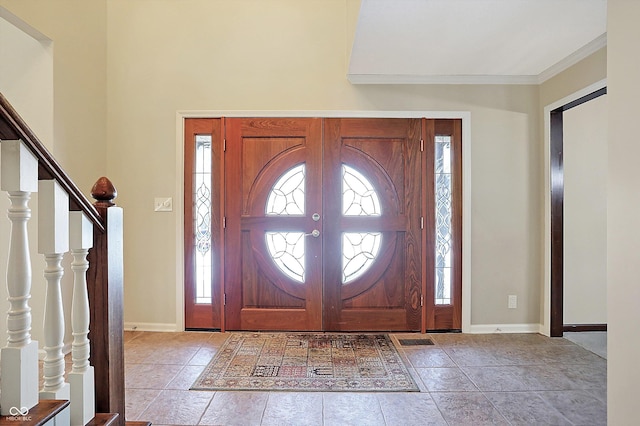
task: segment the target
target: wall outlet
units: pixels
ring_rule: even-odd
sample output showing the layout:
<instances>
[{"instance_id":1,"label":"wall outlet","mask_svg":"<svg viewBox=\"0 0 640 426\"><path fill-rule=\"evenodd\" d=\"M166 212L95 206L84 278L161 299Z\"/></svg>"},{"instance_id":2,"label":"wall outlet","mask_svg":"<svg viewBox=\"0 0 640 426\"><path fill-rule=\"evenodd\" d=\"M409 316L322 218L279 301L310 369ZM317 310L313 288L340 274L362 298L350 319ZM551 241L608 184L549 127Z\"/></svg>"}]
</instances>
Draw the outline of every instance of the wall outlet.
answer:
<instances>
[{"instance_id":1,"label":"wall outlet","mask_svg":"<svg viewBox=\"0 0 640 426\"><path fill-rule=\"evenodd\" d=\"M154 211L157 212L171 212L173 209L172 202L172 198L170 197L156 197L154 200Z\"/></svg>"},{"instance_id":2,"label":"wall outlet","mask_svg":"<svg viewBox=\"0 0 640 426\"><path fill-rule=\"evenodd\" d=\"M508 298L508 308L511 309L516 309L517 307L517 296L515 295L509 295Z\"/></svg>"}]
</instances>

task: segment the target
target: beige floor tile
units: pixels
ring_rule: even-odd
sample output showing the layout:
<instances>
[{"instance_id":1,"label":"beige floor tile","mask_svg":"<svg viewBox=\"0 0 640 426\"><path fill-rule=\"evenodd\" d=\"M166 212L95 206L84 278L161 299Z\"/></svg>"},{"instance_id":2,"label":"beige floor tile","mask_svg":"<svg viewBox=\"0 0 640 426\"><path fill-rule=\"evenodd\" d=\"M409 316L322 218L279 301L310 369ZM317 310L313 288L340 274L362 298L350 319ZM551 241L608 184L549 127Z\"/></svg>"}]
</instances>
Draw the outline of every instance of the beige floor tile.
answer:
<instances>
[{"instance_id":1,"label":"beige floor tile","mask_svg":"<svg viewBox=\"0 0 640 426\"><path fill-rule=\"evenodd\" d=\"M574 424L597 426L607 424L607 417L606 404L589 392L582 390L574 390L576 391L553 392L540 392L539 395L548 403L561 413L565 417Z\"/></svg>"},{"instance_id":2,"label":"beige floor tile","mask_svg":"<svg viewBox=\"0 0 640 426\"><path fill-rule=\"evenodd\" d=\"M535 334L491 334L487 335L394 333L392 337L401 356L419 387L421 392L393 393L236 392L208 392L187 390L231 333L162 333L127 331L125 335L125 357L128 419L151 420L154 425L200 424L279 425L295 424L350 425L389 425L434 424L477 425L488 424L561 424L586 422L584 412L598 424L606 423L606 360L562 338L550 338ZM434 346L414 347L398 346L397 338L416 338L429 336L434 342Z\"/></svg>"},{"instance_id":3,"label":"beige floor tile","mask_svg":"<svg viewBox=\"0 0 640 426\"><path fill-rule=\"evenodd\" d=\"M139 420L141 415L155 399L160 394L161 390L151 389L127 389L125 393L125 398L126 404L125 406L126 420Z\"/></svg>"},{"instance_id":4,"label":"beige floor tile","mask_svg":"<svg viewBox=\"0 0 640 426\"><path fill-rule=\"evenodd\" d=\"M262 425L283 426L287 425L294 426L311 426L323 424L323 397L321 393L313 392L270 392L268 398L263 418L261 423Z\"/></svg>"},{"instance_id":5,"label":"beige floor tile","mask_svg":"<svg viewBox=\"0 0 640 426\"><path fill-rule=\"evenodd\" d=\"M125 389L155 389L162 390L175 378L177 374L183 367L179 365L167 365L159 366L152 364L131 364L125 366Z\"/></svg>"},{"instance_id":6,"label":"beige floor tile","mask_svg":"<svg viewBox=\"0 0 640 426\"><path fill-rule=\"evenodd\" d=\"M429 392L460 391L478 391L478 389L475 385L464 373L459 367L450 368L446 367L444 368L420 368L416 369L422 381Z\"/></svg>"},{"instance_id":7,"label":"beige floor tile","mask_svg":"<svg viewBox=\"0 0 640 426\"><path fill-rule=\"evenodd\" d=\"M556 426L573 424L534 392L487 392L484 394L512 425L558 425Z\"/></svg>"},{"instance_id":8,"label":"beige floor tile","mask_svg":"<svg viewBox=\"0 0 640 426\"><path fill-rule=\"evenodd\" d=\"M149 421L153 424L176 425L197 425L212 399L214 392L171 390L163 390L138 418Z\"/></svg>"},{"instance_id":9,"label":"beige floor tile","mask_svg":"<svg viewBox=\"0 0 640 426\"><path fill-rule=\"evenodd\" d=\"M454 362L443 349L435 347L427 347L419 349L406 349L404 352L409 361L413 367L417 368L440 367L453 367L457 365Z\"/></svg>"},{"instance_id":10,"label":"beige floor tile","mask_svg":"<svg viewBox=\"0 0 640 426\"><path fill-rule=\"evenodd\" d=\"M462 369L469 379L482 391L504 392L523 391L528 389L527 385L523 382L517 374L515 368L508 366L500 366L498 367L462 367Z\"/></svg>"},{"instance_id":11,"label":"beige floor tile","mask_svg":"<svg viewBox=\"0 0 640 426\"><path fill-rule=\"evenodd\" d=\"M323 393L323 413L324 425L354 426L375 425L384 425L384 417L377 397L371 393L341 393Z\"/></svg>"},{"instance_id":12,"label":"beige floor tile","mask_svg":"<svg viewBox=\"0 0 640 426\"><path fill-rule=\"evenodd\" d=\"M399 393L381 393L377 395L386 424L391 425L416 426L445 425L447 424L432 398L428 393Z\"/></svg>"},{"instance_id":13,"label":"beige floor tile","mask_svg":"<svg viewBox=\"0 0 640 426\"><path fill-rule=\"evenodd\" d=\"M197 365L204 366L209 364L214 357L217 352L218 352L218 348L206 346L204 347L200 347L190 360L188 362L189 365Z\"/></svg>"},{"instance_id":14,"label":"beige floor tile","mask_svg":"<svg viewBox=\"0 0 640 426\"><path fill-rule=\"evenodd\" d=\"M191 386L200 375L205 367L203 366L184 366L168 384L167 383L166 389L170 389L189 390Z\"/></svg>"},{"instance_id":15,"label":"beige floor tile","mask_svg":"<svg viewBox=\"0 0 640 426\"><path fill-rule=\"evenodd\" d=\"M451 425L461 426L468 425L472 426L491 425L509 425L509 423L504 417L482 393L478 392L439 392L431 394L440 411L447 422Z\"/></svg>"},{"instance_id":16,"label":"beige floor tile","mask_svg":"<svg viewBox=\"0 0 640 426\"><path fill-rule=\"evenodd\" d=\"M259 425L262 420L268 396L268 392L223 392L217 391L215 394L207 410L204 414L200 422L201 425L226 425L230 426L237 425L241 426L254 425Z\"/></svg>"}]
</instances>

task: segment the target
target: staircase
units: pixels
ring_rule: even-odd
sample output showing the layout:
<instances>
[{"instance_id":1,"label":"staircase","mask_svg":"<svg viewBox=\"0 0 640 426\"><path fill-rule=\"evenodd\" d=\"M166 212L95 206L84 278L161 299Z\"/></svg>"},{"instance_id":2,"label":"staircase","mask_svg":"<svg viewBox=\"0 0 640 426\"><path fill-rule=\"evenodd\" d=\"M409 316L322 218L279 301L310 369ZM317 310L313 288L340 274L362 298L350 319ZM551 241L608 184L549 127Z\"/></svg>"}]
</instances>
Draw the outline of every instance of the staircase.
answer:
<instances>
[{"instance_id":1,"label":"staircase","mask_svg":"<svg viewBox=\"0 0 640 426\"><path fill-rule=\"evenodd\" d=\"M9 309L6 315L7 341L0 353L0 425L140 425L151 424L144 422L126 422L125 411L123 332L123 210L112 202L118 193L107 178L99 178L92 190L93 204L86 198L4 97L0 93L0 192L8 196L10 203L7 214L10 224L10 235L2 234L0 243L9 247L6 276ZM43 342L31 340L32 320L30 303L33 265L43 263L32 261L28 223L31 218L30 200L37 196L38 225L37 240L37 256L42 255L46 266L39 271L45 279ZM71 346L72 368L65 372L65 317L61 282L64 271L62 260L66 252L72 257L70 274L74 277L71 316L73 340ZM38 359L43 351L45 355L42 370L43 387L39 389L40 374Z\"/></svg>"}]
</instances>

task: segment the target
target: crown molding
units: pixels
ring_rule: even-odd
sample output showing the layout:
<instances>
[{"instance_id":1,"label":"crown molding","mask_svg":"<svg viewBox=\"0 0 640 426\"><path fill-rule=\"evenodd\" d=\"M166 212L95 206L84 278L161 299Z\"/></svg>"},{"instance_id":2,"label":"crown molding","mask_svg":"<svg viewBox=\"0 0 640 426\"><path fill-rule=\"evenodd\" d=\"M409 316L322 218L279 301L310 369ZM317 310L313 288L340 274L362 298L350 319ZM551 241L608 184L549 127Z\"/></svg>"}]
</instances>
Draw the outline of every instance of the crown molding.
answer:
<instances>
[{"instance_id":1,"label":"crown molding","mask_svg":"<svg viewBox=\"0 0 640 426\"><path fill-rule=\"evenodd\" d=\"M389 74L348 74L347 77L350 83L355 84L433 84L441 85L445 84L456 85L538 85L538 76L534 75L411 75Z\"/></svg>"},{"instance_id":2,"label":"crown molding","mask_svg":"<svg viewBox=\"0 0 640 426\"><path fill-rule=\"evenodd\" d=\"M545 70L538 75L538 84L541 84L584 59L607 45L607 34L606 32L592 41L555 64Z\"/></svg>"}]
</instances>

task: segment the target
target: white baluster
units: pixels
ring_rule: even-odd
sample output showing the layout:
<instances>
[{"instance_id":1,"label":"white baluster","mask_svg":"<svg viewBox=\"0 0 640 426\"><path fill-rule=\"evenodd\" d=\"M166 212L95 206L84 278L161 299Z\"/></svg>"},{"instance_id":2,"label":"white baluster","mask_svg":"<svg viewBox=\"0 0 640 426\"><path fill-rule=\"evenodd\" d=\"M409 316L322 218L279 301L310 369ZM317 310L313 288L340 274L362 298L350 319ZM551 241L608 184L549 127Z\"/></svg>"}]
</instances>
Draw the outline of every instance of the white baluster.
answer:
<instances>
[{"instance_id":1,"label":"white baluster","mask_svg":"<svg viewBox=\"0 0 640 426\"><path fill-rule=\"evenodd\" d=\"M67 377L71 387L71 425L83 425L89 422L95 415L95 398L94 375L93 367L89 365L90 343L88 338L90 317L86 275L89 265L87 258L88 251L93 245L93 228L91 223L83 213L74 211L70 213L70 246L73 259L71 266L74 273L74 287L72 303L72 326L73 332L72 355L72 370Z\"/></svg>"},{"instance_id":2,"label":"white baluster","mask_svg":"<svg viewBox=\"0 0 640 426\"><path fill-rule=\"evenodd\" d=\"M8 217L11 223L11 232L7 272L7 280L8 300L10 305L7 317L8 342L1 352L1 366L2 376L0 397L1 415L9 415L12 408L31 408L38 403L38 342L31 340L31 309L28 303L31 293L31 264L27 228L27 223L31 216L31 211L28 205L31 193L37 191L38 164L36 159L20 140L8 141L1 141L1 190L8 191L11 202L8 212Z\"/></svg>"},{"instance_id":3,"label":"white baluster","mask_svg":"<svg viewBox=\"0 0 640 426\"><path fill-rule=\"evenodd\" d=\"M65 328L61 286L61 281L64 271L61 265L63 254L69 250L69 223L68 196L56 181L50 180L39 181L38 248L39 253L44 254L46 265L44 276L47 282L45 301L44 324L44 343L45 357L43 365L44 375L44 385L40 395L40 399L70 399L70 385L64 381L65 365L63 349ZM69 408L56 416L56 424L69 424Z\"/></svg>"}]
</instances>

